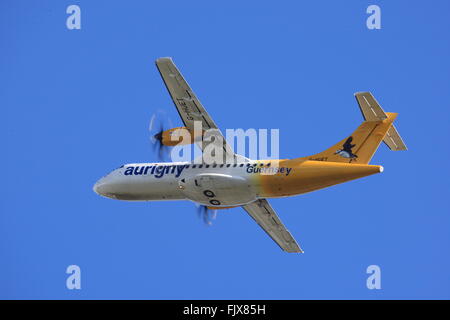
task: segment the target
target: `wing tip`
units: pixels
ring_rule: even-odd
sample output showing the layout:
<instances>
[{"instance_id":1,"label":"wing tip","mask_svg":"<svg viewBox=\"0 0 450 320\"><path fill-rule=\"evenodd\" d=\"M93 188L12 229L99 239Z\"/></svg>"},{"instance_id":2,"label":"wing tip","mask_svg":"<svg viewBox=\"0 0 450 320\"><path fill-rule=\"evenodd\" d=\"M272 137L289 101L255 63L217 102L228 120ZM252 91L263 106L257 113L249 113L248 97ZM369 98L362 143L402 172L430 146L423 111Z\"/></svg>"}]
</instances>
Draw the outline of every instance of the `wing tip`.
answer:
<instances>
[{"instance_id":1,"label":"wing tip","mask_svg":"<svg viewBox=\"0 0 450 320\"><path fill-rule=\"evenodd\" d=\"M296 248L292 250L285 250L286 252L291 253L298 253L302 254L305 252L300 248Z\"/></svg>"},{"instance_id":2,"label":"wing tip","mask_svg":"<svg viewBox=\"0 0 450 320\"><path fill-rule=\"evenodd\" d=\"M155 63L158 63L166 61L173 61L172 57L160 57L159 59L158 57L155 61Z\"/></svg>"},{"instance_id":3,"label":"wing tip","mask_svg":"<svg viewBox=\"0 0 450 320\"><path fill-rule=\"evenodd\" d=\"M357 91L359 92L355 92L354 95L355 97L359 95L367 94L371 94L371 92L369 91Z\"/></svg>"},{"instance_id":4,"label":"wing tip","mask_svg":"<svg viewBox=\"0 0 450 320\"><path fill-rule=\"evenodd\" d=\"M291 243L289 247L283 250L290 253L304 253L303 249L301 248L295 240L296 239L292 238L294 241L295 242ZM292 237L292 235L290 236Z\"/></svg>"}]
</instances>

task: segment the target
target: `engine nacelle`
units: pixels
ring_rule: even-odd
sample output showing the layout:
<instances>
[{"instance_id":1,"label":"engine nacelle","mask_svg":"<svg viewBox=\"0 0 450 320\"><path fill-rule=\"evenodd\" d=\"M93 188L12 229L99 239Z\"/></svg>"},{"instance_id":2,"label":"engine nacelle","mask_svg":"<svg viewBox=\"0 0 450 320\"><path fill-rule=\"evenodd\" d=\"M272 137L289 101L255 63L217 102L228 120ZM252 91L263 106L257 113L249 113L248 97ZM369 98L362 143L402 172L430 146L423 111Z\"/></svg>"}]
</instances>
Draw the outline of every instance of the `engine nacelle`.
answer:
<instances>
[{"instance_id":1,"label":"engine nacelle","mask_svg":"<svg viewBox=\"0 0 450 320\"><path fill-rule=\"evenodd\" d=\"M187 145L192 144L199 139L201 139L203 132L198 133L195 137L194 132L185 127L177 127L162 132L161 143L166 146Z\"/></svg>"},{"instance_id":2,"label":"engine nacelle","mask_svg":"<svg viewBox=\"0 0 450 320\"><path fill-rule=\"evenodd\" d=\"M243 205L252 202L256 200L256 194L252 188L251 184L243 177L238 177L222 174L204 173L189 178L181 179L179 182L179 187L188 199L203 204L210 207L226 207Z\"/></svg>"}]
</instances>

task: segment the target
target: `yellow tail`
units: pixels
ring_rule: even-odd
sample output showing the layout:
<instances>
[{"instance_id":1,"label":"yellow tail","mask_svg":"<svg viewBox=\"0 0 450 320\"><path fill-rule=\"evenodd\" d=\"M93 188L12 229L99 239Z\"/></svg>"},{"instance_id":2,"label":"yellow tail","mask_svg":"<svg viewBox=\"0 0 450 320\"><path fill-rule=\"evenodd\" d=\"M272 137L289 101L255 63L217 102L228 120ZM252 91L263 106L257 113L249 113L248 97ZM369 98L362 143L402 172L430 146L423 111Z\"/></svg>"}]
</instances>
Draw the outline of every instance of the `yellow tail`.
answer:
<instances>
[{"instance_id":1,"label":"yellow tail","mask_svg":"<svg viewBox=\"0 0 450 320\"><path fill-rule=\"evenodd\" d=\"M393 124L393 121L397 118L397 113L385 113L374 98L369 92L363 92L354 94L357 100L365 121L349 136L328 149L315 155L299 158L303 160L309 160L333 162L339 162L363 164L368 164L383 140L390 149L395 151L407 149L404 143Z\"/></svg>"}]
</instances>

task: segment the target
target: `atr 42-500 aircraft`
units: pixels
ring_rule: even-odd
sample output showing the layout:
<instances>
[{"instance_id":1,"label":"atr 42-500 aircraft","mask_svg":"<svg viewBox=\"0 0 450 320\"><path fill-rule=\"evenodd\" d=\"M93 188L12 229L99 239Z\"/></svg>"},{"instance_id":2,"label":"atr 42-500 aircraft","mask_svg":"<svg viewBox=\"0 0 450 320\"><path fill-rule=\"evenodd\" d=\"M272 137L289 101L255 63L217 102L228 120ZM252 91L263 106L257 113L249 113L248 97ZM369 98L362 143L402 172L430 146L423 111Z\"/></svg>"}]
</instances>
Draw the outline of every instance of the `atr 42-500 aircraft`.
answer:
<instances>
[{"instance_id":1,"label":"atr 42-500 aircraft","mask_svg":"<svg viewBox=\"0 0 450 320\"><path fill-rule=\"evenodd\" d=\"M364 117L362 124L349 136L322 152L311 156L290 159L268 160L252 160L234 153L207 112L170 58L161 58L156 60L156 65L184 124L183 130L194 133L194 122L201 123L202 132L215 129L217 137L222 141L227 160L223 162L205 163L188 162L136 163L123 165L99 180L93 188L96 193L113 199L137 201L188 200L212 209L223 209L233 207L242 207L281 248L288 252L303 252L291 234L285 227L269 203L267 199L298 195L370 175L382 172L383 166L368 164L382 141L392 150L407 150L405 145L393 124L398 114L384 112L370 92L356 92L355 96ZM155 137L164 145L173 145L171 137L175 129L160 131ZM188 143L196 143L204 152L206 144L201 138L193 137Z\"/></svg>"}]
</instances>

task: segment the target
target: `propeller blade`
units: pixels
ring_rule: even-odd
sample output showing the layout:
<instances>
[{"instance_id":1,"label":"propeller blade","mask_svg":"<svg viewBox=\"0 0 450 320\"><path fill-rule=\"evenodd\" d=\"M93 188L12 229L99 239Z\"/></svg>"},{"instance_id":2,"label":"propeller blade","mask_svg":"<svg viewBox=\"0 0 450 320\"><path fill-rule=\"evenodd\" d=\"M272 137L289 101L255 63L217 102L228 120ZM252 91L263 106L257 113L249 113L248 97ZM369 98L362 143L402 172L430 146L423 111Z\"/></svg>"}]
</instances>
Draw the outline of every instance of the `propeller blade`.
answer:
<instances>
[{"instance_id":1,"label":"propeller blade","mask_svg":"<svg viewBox=\"0 0 450 320\"><path fill-rule=\"evenodd\" d=\"M203 205L196 204L197 208L197 214L199 218L201 218L206 225L211 226L212 224L212 220L215 220L217 210L213 210L208 208L207 206Z\"/></svg>"},{"instance_id":2,"label":"propeller blade","mask_svg":"<svg viewBox=\"0 0 450 320\"><path fill-rule=\"evenodd\" d=\"M170 147L166 146L162 143L163 133L166 129L165 128L167 125L167 128L171 128L171 122L167 115L163 111L157 110L152 116L150 120L148 129L150 133L150 140L152 144L153 148L153 152L157 154L158 161L165 161L170 153Z\"/></svg>"}]
</instances>

